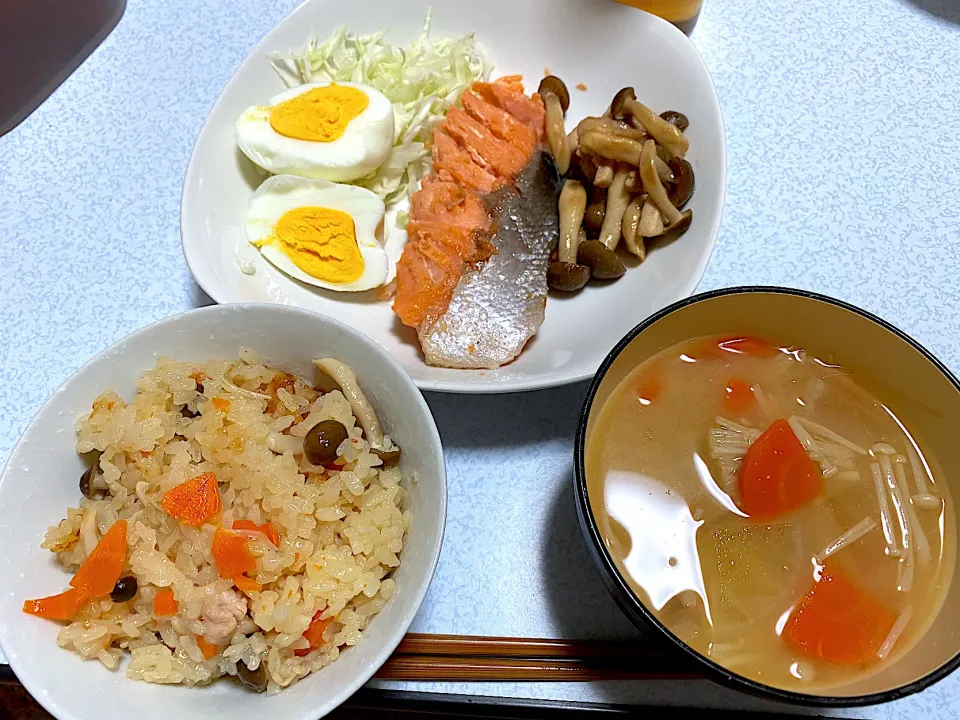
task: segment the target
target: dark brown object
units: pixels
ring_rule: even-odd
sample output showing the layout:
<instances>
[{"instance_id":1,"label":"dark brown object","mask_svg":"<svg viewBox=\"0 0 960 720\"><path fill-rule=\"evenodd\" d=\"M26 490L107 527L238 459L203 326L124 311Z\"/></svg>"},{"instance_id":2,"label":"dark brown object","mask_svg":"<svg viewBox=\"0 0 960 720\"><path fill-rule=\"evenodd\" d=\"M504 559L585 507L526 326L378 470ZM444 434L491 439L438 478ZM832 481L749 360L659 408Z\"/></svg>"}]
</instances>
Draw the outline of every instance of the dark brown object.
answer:
<instances>
[{"instance_id":1,"label":"dark brown object","mask_svg":"<svg viewBox=\"0 0 960 720\"><path fill-rule=\"evenodd\" d=\"M263 659L256 670L251 671L243 661L237 663L237 678L243 685L258 693L263 692L267 689L267 675Z\"/></svg>"},{"instance_id":2,"label":"dark brown object","mask_svg":"<svg viewBox=\"0 0 960 720\"><path fill-rule=\"evenodd\" d=\"M580 245L578 252L578 262L590 268L594 278L601 280L614 280L622 277L625 272L625 267L615 252L607 248L602 242L595 240L589 240Z\"/></svg>"},{"instance_id":3,"label":"dark brown object","mask_svg":"<svg viewBox=\"0 0 960 720\"><path fill-rule=\"evenodd\" d=\"M382 467L386 468L394 466L398 463L401 457L401 451L398 447L388 451L373 448L369 451L380 458L382 462Z\"/></svg>"},{"instance_id":4,"label":"dark brown object","mask_svg":"<svg viewBox=\"0 0 960 720\"><path fill-rule=\"evenodd\" d=\"M96 462L85 470L82 474L79 481L79 487L82 494L87 498L96 500L101 499L105 496L107 487L105 482L99 472L99 457Z\"/></svg>"},{"instance_id":5,"label":"dark brown object","mask_svg":"<svg viewBox=\"0 0 960 720\"><path fill-rule=\"evenodd\" d=\"M679 157L672 157L667 163L672 173L674 178L668 190L668 196L672 204L679 209L683 207L693 195L695 188L695 179L692 167L686 159Z\"/></svg>"},{"instance_id":6,"label":"dark brown object","mask_svg":"<svg viewBox=\"0 0 960 720\"><path fill-rule=\"evenodd\" d=\"M138 582L135 576L125 576L118 580L110 594L111 599L115 602L120 603L126 602L132 599L136 594L138 590Z\"/></svg>"},{"instance_id":7,"label":"dark brown object","mask_svg":"<svg viewBox=\"0 0 960 720\"><path fill-rule=\"evenodd\" d=\"M676 111L666 111L660 114L660 117L673 125L683 132L689 127L689 120L684 114Z\"/></svg>"},{"instance_id":8,"label":"dark brown object","mask_svg":"<svg viewBox=\"0 0 960 720\"><path fill-rule=\"evenodd\" d=\"M587 207L583 223L584 226L588 231L591 237L596 237L599 233L602 227L605 213L605 199L593 202Z\"/></svg>"},{"instance_id":9,"label":"dark brown object","mask_svg":"<svg viewBox=\"0 0 960 720\"><path fill-rule=\"evenodd\" d=\"M684 210L679 221L666 227L664 231L661 235L657 236L657 240L663 242L671 242L684 234L689 228L692 222L692 210Z\"/></svg>"},{"instance_id":10,"label":"dark brown object","mask_svg":"<svg viewBox=\"0 0 960 720\"><path fill-rule=\"evenodd\" d=\"M564 82L556 76L548 75L541 80L538 89L538 93L542 96L548 93L554 94L558 99L564 113L568 110L570 101L569 92Z\"/></svg>"},{"instance_id":11,"label":"dark brown object","mask_svg":"<svg viewBox=\"0 0 960 720\"><path fill-rule=\"evenodd\" d=\"M348 438L348 432L343 424L334 420L324 420L313 427L304 438L304 454L309 462L316 466L324 466L334 462L337 458L337 449Z\"/></svg>"},{"instance_id":12,"label":"dark brown object","mask_svg":"<svg viewBox=\"0 0 960 720\"><path fill-rule=\"evenodd\" d=\"M563 292L572 292L582 289L587 283L591 276L591 269L584 265L557 261L549 264L547 272L548 287Z\"/></svg>"}]
</instances>

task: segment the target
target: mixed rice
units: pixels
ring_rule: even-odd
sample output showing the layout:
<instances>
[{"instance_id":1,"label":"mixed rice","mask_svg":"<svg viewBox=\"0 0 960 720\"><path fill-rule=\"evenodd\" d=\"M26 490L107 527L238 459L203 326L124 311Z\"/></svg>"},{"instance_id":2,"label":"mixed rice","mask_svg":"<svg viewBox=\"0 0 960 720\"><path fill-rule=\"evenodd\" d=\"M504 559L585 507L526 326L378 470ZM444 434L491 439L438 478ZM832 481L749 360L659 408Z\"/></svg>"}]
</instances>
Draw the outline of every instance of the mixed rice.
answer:
<instances>
[{"instance_id":1,"label":"mixed rice","mask_svg":"<svg viewBox=\"0 0 960 720\"><path fill-rule=\"evenodd\" d=\"M125 673L132 679L158 683L204 684L224 675L236 676L253 689L275 692L334 661L344 647L359 643L362 631L395 591L392 578L410 519L403 506L400 470L392 466L400 452L382 431L350 368L332 359L317 361L320 389L297 377L262 365L251 351L243 350L240 361L214 360L201 364L164 359L140 377L132 404L108 390L95 399L91 414L77 422L77 451L96 463L80 482L86 496L47 532L43 547L51 550L65 570L76 572L114 525L125 529L121 578L111 594L80 598L79 607L59 633L57 643L114 670L126 650L131 657ZM303 440L325 426L346 431L322 466ZM229 571L217 543L249 563L248 572ZM207 494L201 502L187 491L204 486Z\"/></svg>"}]
</instances>

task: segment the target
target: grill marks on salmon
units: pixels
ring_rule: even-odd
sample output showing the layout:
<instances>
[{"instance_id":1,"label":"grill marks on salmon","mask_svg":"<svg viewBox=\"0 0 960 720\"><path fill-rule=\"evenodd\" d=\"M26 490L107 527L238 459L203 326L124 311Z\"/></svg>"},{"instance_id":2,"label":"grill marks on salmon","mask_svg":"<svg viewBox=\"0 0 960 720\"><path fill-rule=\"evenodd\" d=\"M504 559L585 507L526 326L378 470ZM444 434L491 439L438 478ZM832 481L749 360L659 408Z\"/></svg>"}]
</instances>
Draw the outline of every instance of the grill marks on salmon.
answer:
<instances>
[{"instance_id":1,"label":"grill marks on salmon","mask_svg":"<svg viewBox=\"0 0 960 720\"><path fill-rule=\"evenodd\" d=\"M497 210L488 209L486 197L515 182L534 157L544 133L544 107L539 98L524 95L521 76L509 76L490 83L476 83L463 96L463 109L452 108L444 121L434 132L433 149L434 174L424 180L421 189L414 194L407 230L409 239L397 267L397 293L393 309L403 323L419 330L447 312L457 286L464 274L490 258L497 250L493 240Z\"/></svg>"}]
</instances>

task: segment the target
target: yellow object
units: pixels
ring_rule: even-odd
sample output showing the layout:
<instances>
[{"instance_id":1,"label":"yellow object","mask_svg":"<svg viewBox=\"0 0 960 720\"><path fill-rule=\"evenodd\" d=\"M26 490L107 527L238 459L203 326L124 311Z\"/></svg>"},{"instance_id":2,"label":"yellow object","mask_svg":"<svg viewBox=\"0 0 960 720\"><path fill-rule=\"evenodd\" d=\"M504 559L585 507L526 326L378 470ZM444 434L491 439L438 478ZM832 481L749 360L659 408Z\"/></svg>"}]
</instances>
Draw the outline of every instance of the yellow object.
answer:
<instances>
[{"instance_id":1,"label":"yellow object","mask_svg":"<svg viewBox=\"0 0 960 720\"><path fill-rule=\"evenodd\" d=\"M353 218L348 214L339 210L319 207L300 207L285 213L275 225L275 235L266 242L276 242L299 268L312 277L331 283L348 283L360 278L364 270L364 261L358 246Z\"/></svg>"},{"instance_id":2,"label":"yellow object","mask_svg":"<svg viewBox=\"0 0 960 720\"><path fill-rule=\"evenodd\" d=\"M676 25L685 32L691 31L697 20L704 0L616 0L620 3L638 8L659 16Z\"/></svg>"},{"instance_id":3,"label":"yellow object","mask_svg":"<svg viewBox=\"0 0 960 720\"><path fill-rule=\"evenodd\" d=\"M314 142L331 142L340 138L344 133L349 123L360 115L369 106L369 98L362 90L352 87L333 84L328 86L315 88L275 106L270 111L270 125L278 133L287 137Z\"/></svg>"}]
</instances>

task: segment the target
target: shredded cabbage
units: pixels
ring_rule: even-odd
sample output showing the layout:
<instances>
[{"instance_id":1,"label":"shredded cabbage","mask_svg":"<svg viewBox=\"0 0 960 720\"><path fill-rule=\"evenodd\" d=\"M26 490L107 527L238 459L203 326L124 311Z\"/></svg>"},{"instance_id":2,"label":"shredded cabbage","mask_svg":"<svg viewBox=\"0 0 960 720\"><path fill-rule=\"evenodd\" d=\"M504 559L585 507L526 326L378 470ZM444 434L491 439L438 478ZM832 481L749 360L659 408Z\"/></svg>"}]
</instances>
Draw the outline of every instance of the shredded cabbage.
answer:
<instances>
[{"instance_id":1,"label":"shredded cabbage","mask_svg":"<svg viewBox=\"0 0 960 720\"><path fill-rule=\"evenodd\" d=\"M472 33L453 39L445 38L434 40L429 37L432 11L428 11L421 35L405 49L384 43L385 30L365 37L353 34L344 26L328 41L320 46L313 37L301 52L270 53L269 63L289 87L311 82L356 82L375 88L392 101L396 122L396 138L391 155L373 175L355 182L379 195L389 207L409 197L432 166L430 154L426 147L433 128L473 82L488 79L491 67Z\"/></svg>"}]
</instances>

